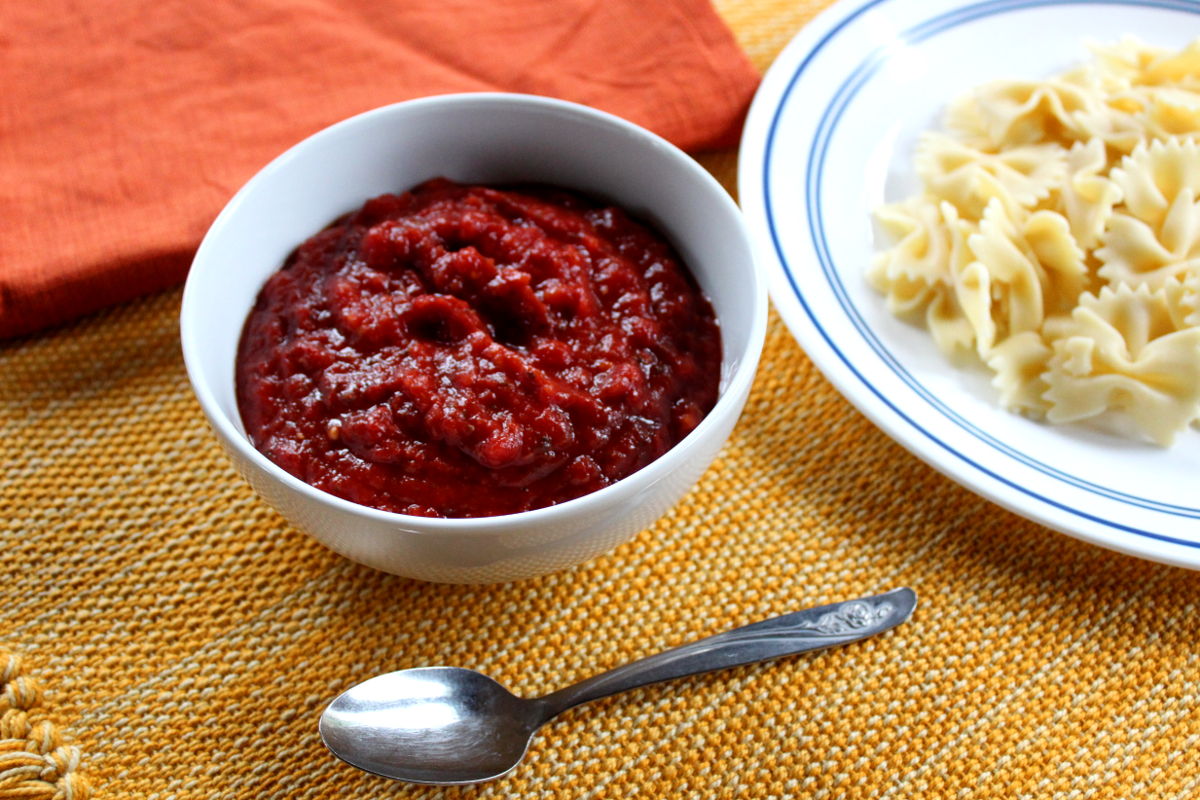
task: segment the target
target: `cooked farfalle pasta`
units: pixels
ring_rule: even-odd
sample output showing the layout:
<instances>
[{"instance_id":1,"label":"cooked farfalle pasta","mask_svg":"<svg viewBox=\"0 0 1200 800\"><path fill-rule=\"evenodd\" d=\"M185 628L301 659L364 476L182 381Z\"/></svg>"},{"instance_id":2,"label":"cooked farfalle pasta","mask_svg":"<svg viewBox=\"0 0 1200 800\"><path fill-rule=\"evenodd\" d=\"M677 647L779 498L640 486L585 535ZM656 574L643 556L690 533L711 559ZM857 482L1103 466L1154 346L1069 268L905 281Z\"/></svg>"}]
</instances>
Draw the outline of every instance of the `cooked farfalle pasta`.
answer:
<instances>
[{"instance_id":1,"label":"cooked farfalle pasta","mask_svg":"<svg viewBox=\"0 0 1200 800\"><path fill-rule=\"evenodd\" d=\"M1064 145L1093 136L1095 120L1102 118L1103 105L1098 97L1085 86L1062 80L1044 81L1004 81L988 84L951 105L947 114L947 126L964 141L982 150L1002 151L1011 148L1042 143L1056 143Z\"/></svg>"},{"instance_id":2,"label":"cooked farfalle pasta","mask_svg":"<svg viewBox=\"0 0 1200 800\"><path fill-rule=\"evenodd\" d=\"M1177 51L1147 45L1134 37L1127 37L1115 45L1093 46L1094 64L1100 74L1115 81L1111 86L1117 89L1130 86L1142 86L1178 88L1190 91L1200 91L1200 39Z\"/></svg>"},{"instance_id":3,"label":"cooked farfalle pasta","mask_svg":"<svg viewBox=\"0 0 1200 800\"><path fill-rule=\"evenodd\" d=\"M995 198L1014 211L1018 206L1031 207L1050 195L1051 191L1063 182L1066 169L1066 150L1056 145L1033 145L1014 148L994 153L980 150L941 133L929 133L922 137L915 160L915 165L928 193L955 206L960 215L971 220L981 220L985 207Z\"/></svg>"},{"instance_id":4,"label":"cooked farfalle pasta","mask_svg":"<svg viewBox=\"0 0 1200 800\"><path fill-rule=\"evenodd\" d=\"M881 224L897 241L896 245L877 257L867 276L873 285L886 294L888 309L897 316L924 321L942 350L950 352L973 346L972 326L959 310L960 306L955 297L955 271L965 265L967 232L957 218L954 207L947 203L939 204L932 198L922 196L879 210L878 218Z\"/></svg>"},{"instance_id":5,"label":"cooked farfalle pasta","mask_svg":"<svg viewBox=\"0 0 1200 800\"><path fill-rule=\"evenodd\" d=\"M1200 248L1200 146L1196 142L1173 139L1153 141L1149 146L1140 145L1111 170L1110 177L1122 194L1123 204L1113 214L1102 237L1104 244L1095 254L1103 263L1098 272L1109 284L1148 284L1152 287L1160 286L1167 279L1195 271Z\"/></svg>"},{"instance_id":6,"label":"cooked farfalle pasta","mask_svg":"<svg viewBox=\"0 0 1200 800\"><path fill-rule=\"evenodd\" d=\"M1105 143L1098 139L1091 139L1085 142L1076 142L1067 154L1065 160L1066 175L1058 193L1058 209L1068 220L1071 233L1079 247L1089 252L1098 245L1116 204L1121 199L1121 191L1106 175L1108 168Z\"/></svg>"},{"instance_id":7,"label":"cooked farfalle pasta","mask_svg":"<svg viewBox=\"0 0 1200 800\"><path fill-rule=\"evenodd\" d=\"M1200 368L1196 367L1200 349L1200 327L1182 325L1180 284L1176 283L1152 291L1145 285L1101 289L1099 295L1085 295L1069 317L1052 320L1045 331L1053 349L1043 379L1049 388L1042 397L1050 404L1045 417L1052 422L1071 422L1091 418L1108 411L1124 412L1146 436L1163 445L1171 442L1179 430L1193 421L1200 410Z\"/></svg>"},{"instance_id":8,"label":"cooked farfalle pasta","mask_svg":"<svg viewBox=\"0 0 1200 800\"><path fill-rule=\"evenodd\" d=\"M1184 314L1183 321L1183 326L1200 326L1200 271L1195 271L1181 281L1184 290L1181 305Z\"/></svg>"},{"instance_id":9,"label":"cooked farfalle pasta","mask_svg":"<svg viewBox=\"0 0 1200 800\"><path fill-rule=\"evenodd\" d=\"M947 133L929 132L921 138L914 163L924 191L876 212L879 223L895 244L877 254L867 277L895 314L922 321L946 355L975 354L990 370L1002 406L1055 423L1101 420L1165 446L1190 425L1200 424L1200 40L1176 53L1127 39L1112 46L1095 46L1093 61L1047 81L1005 81L986 84L948 106Z\"/></svg>"}]
</instances>

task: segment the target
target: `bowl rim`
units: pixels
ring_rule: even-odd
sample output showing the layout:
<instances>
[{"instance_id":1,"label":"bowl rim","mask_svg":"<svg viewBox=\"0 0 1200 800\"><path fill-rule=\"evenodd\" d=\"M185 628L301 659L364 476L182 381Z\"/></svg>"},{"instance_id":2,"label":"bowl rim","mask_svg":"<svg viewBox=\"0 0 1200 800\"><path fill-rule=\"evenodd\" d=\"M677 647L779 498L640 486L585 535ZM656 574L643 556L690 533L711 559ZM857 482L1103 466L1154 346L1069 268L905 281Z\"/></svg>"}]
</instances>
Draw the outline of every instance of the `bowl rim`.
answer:
<instances>
[{"instance_id":1,"label":"bowl rim","mask_svg":"<svg viewBox=\"0 0 1200 800\"><path fill-rule=\"evenodd\" d=\"M181 301L180 330L182 353L190 385L211 427L229 448L274 479L313 502L406 532L424 535L488 533L552 522L553 518L602 511L656 483L680 466L690 452L730 415L736 417L755 376L766 334L768 303L764 272L739 206L721 184L690 155L658 135L619 116L586 105L538 95L498 92L466 92L426 96L373 108L331 124L293 144L255 173L229 200L207 230L191 262ZM617 129L661 149L705 188L716 193L717 201L736 223L734 228L746 251L750 298L750 327L743 352L730 354L722 347L722 364L735 363L713 407L690 433L653 461L606 487L555 505L508 514L465 518L429 517L386 511L351 501L312 486L283 469L260 452L221 409L199 363L198 351L202 344L202 323L196 309L195 271L227 223L258 184L324 140L371 119L441 106L465 106L470 104L520 106L577 115Z\"/></svg>"}]
</instances>

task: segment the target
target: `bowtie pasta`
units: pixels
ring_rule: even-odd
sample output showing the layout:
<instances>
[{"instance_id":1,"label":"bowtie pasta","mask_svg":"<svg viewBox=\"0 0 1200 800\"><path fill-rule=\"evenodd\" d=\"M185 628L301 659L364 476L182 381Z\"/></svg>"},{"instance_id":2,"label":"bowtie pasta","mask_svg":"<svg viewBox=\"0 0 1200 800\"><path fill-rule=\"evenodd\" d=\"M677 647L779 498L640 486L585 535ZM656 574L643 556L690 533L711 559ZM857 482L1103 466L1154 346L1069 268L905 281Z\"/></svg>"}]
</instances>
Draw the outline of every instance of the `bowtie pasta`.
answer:
<instances>
[{"instance_id":1,"label":"bowtie pasta","mask_svg":"<svg viewBox=\"0 0 1200 800\"><path fill-rule=\"evenodd\" d=\"M1200 425L1200 40L1175 53L1128 39L1114 46L1095 47L1093 61L1047 81L1002 81L985 85L952 103L946 114L947 133L931 132L920 138L915 163L924 191L878 210L877 220L894 243L875 257L867 276L894 314L923 321L941 350L953 358L977 358L990 368L1003 407L1054 423L1106 420L1133 434L1167 447L1187 427Z\"/></svg>"}]
</instances>

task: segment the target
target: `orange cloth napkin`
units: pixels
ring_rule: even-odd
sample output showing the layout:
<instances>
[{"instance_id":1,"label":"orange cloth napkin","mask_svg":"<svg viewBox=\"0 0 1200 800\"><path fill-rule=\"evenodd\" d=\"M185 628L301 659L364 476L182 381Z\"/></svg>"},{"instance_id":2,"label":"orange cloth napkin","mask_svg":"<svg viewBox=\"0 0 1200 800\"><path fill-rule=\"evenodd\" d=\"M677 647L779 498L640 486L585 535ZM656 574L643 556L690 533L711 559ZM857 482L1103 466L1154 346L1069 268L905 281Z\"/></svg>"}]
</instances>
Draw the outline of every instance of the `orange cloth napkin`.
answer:
<instances>
[{"instance_id":1,"label":"orange cloth napkin","mask_svg":"<svg viewBox=\"0 0 1200 800\"><path fill-rule=\"evenodd\" d=\"M0 3L0 177L0 337L26 333L182 280L195 248L214 215L245 180L286 147L340 118L403 99L444 92L507 90L561 97L615 112L691 150L732 145L759 77L707 0L403 0L258 0L254 3L133 0L79 4L71 0Z\"/></svg>"}]
</instances>

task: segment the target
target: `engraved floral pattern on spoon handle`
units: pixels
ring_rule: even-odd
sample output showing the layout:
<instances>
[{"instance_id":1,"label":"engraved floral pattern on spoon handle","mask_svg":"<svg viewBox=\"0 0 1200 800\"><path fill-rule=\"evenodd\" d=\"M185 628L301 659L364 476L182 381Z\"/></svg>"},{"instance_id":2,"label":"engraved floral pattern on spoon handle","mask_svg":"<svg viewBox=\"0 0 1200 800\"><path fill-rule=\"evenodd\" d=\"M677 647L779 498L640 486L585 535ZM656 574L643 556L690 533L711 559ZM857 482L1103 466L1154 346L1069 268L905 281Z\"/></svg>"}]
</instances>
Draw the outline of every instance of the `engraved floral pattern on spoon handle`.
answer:
<instances>
[{"instance_id":1,"label":"engraved floral pattern on spoon handle","mask_svg":"<svg viewBox=\"0 0 1200 800\"><path fill-rule=\"evenodd\" d=\"M860 600L844 603L834 611L823 614L811 625L799 624L793 630L798 632L810 631L818 635L838 635L854 632L885 621L894 613L894 607L890 602L881 601L873 605L868 601Z\"/></svg>"}]
</instances>

